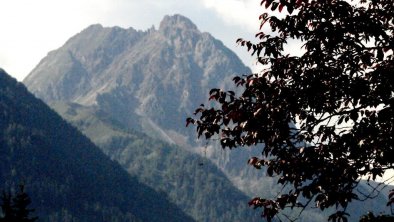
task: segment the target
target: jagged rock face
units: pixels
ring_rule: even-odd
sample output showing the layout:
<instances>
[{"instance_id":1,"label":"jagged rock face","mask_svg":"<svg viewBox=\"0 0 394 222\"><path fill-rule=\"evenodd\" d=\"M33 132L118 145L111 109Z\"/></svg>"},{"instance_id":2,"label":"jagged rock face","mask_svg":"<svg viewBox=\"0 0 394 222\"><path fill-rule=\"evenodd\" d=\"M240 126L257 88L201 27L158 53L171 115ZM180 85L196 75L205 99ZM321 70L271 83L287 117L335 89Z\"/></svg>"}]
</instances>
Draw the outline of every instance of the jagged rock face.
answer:
<instances>
[{"instance_id":1,"label":"jagged rock face","mask_svg":"<svg viewBox=\"0 0 394 222\"><path fill-rule=\"evenodd\" d=\"M200 32L191 21L181 15L165 16L158 30L153 28L143 32L132 29L112 28L104 28L98 24L89 27L70 39L63 47L49 53L29 75L24 81L29 90L49 104L53 101L75 102L84 105L94 105L114 113L118 119L128 125L164 139L168 142L183 143L190 143L184 139L184 122L186 117L191 114L198 105L206 101L207 94L211 88L223 86L227 82L236 74L243 74L252 72L244 66L236 55L209 34Z\"/></svg>"},{"instance_id":2,"label":"jagged rock face","mask_svg":"<svg viewBox=\"0 0 394 222\"><path fill-rule=\"evenodd\" d=\"M98 87L103 87L108 82L102 83L103 73L114 60L140 37L143 34L132 29L125 30L117 27L111 28L104 28L100 25L92 25L80 33L73 37L62 47L49 53L39 64L25 80L25 84L37 95L46 101L78 101L83 100L89 103L93 103L95 98L85 98L92 91L100 92L100 89L94 90Z\"/></svg>"}]
</instances>

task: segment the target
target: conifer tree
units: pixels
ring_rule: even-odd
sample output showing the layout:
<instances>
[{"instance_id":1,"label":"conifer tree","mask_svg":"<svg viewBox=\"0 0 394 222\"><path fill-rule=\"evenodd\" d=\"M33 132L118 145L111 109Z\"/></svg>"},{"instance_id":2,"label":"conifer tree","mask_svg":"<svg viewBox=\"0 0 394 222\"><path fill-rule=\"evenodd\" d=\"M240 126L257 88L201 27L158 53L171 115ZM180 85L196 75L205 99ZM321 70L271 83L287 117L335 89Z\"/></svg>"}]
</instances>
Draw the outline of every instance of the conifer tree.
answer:
<instances>
[{"instance_id":1,"label":"conifer tree","mask_svg":"<svg viewBox=\"0 0 394 222\"><path fill-rule=\"evenodd\" d=\"M13 208L12 207L12 200L10 192L7 192L3 191L1 199L2 199L1 207L2 211L2 217L0 217L0 222L8 222L15 221L14 216Z\"/></svg>"},{"instance_id":2,"label":"conifer tree","mask_svg":"<svg viewBox=\"0 0 394 222\"><path fill-rule=\"evenodd\" d=\"M29 214L35 211L34 209L30 209L27 207L31 204L31 200L27 193L25 193L23 184L19 186L19 191L18 191L13 199L13 208L15 216L17 222L33 222L37 220L37 217L30 217Z\"/></svg>"},{"instance_id":3,"label":"conifer tree","mask_svg":"<svg viewBox=\"0 0 394 222\"><path fill-rule=\"evenodd\" d=\"M1 206L3 214L0 218L0 222L32 222L36 221L39 217L31 217L30 214L36 210L27 207L31 204L31 200L27 193L24 190L24 185L20 185L18 191L16 192L14 197L12 197L11 192L3 192Z\"/></svg>"}]
</instances>

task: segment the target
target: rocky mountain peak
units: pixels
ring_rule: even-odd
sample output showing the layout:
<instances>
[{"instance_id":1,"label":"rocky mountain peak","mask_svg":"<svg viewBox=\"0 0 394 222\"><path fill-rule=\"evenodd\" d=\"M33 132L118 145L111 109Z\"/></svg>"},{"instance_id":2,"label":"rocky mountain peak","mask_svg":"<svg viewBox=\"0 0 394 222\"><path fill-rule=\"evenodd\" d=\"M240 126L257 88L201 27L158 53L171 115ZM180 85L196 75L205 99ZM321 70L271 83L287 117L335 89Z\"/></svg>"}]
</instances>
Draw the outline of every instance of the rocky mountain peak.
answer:
<instances>
[{"instance_id":1,"label":"rocky mountain peak","mask_svg":"<svg viewBox=\"0 0 394 222\"><path fill-rule=\"evenodd\" d=\"M193 30L197 31L198 29L197 27L192 21L185 17L181 15L177 14L170 16L169 15L165 16L161 22L159 27L159 31L166 32L170 31L171 30Z\"/></svg>"},{"instance_id":2,"label":"rocky mountain peak","mask_svg":"<svg viewBox=\"0 0 394 222\"><path fill-rule=\"evenodd\" d=\"M237 56L217 40L207 33L201 33L193 22L181 15L164 16L158 30L150 30L145 32L115 27L110 28L93 25L73 37L62 47L47 56L29 75L24 82L31 91L49 104L54 101L72 102L87 106L94 105L115 114L118 121L142 131L157 135L161 139L172 142L180 140L177 135L181 133L183 138L185 117L194 111L195 103L202 103L207 99L206 94L212 88L219 88L227 82L231 81L232 75L252 72L240 60ZM173 135L165 134L170 130L174 131ZM193 144L190 140L186 144ZM92 32L87 31L92 28Z\"/></svg>"},{"instance_id":3,"label":"rocky mountain peak","mask_svg":"<svg viewBox=\"0 0 394 222\"><path fill-rule=\"evenodd\" d=\"M93 24L89 26L82 31L85 31L94 32L102 30L104 27L100 24Z\"/></svg>"}]
</instances>

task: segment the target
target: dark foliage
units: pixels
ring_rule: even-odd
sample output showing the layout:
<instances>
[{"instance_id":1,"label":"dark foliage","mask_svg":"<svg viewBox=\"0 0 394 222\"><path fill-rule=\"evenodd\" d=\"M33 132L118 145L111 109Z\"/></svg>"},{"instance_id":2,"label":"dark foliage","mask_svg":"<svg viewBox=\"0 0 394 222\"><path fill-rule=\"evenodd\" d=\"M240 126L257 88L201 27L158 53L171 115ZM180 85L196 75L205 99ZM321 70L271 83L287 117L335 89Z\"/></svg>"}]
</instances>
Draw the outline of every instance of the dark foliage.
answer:
<instances>
[{"instance_id":1,"label":"dark foliage","mask_svg":"<svg viewBox=\"0 0 394 222\"><path fill-rule=\"evenodd\" d=\"M360 219L360 222L394 222L394 217L392 216L384 215L380 215L376 216L372 213L369 213L365 215Z\"/></svg>"},{"instance_id":2,"label":"dark foliage","mask_svg":"<svg viewBox=\"0 0 394 222\"><path fill-rule=\"evenodd\" d=\"M202 105L196 111L197 119L187 118L187 124L196 124L198 135L210 139L217 134L223 148L230 148L262 144L262 157L252 157L248 163L258 169L265 167L269 176L278 175L278 183L288 187L274 199L255 198L248 203L252 206L263 209L262 215L269 221L285 208L304 207L313 204L322 210L335 206L337 211L328 218L332 221L347 221L346 209L349 202L369 198L368 194L357 193L355 189L362 178L375 179L383 174L386 170L394 168L393 128L394 124L394 62L393 58L394 42L394 4L392 0L347 1L327 0L316 1L304 0L263 0L260 5L276 13L263 13L260 17L262 30L267 23L272 32L260 32L255 35L261 41L256 44L239 38L238 43L247 47L250 52L258 57L258 62L265 66L261 73L233 78L241 93L211 89L209 99L217 102L213 108ZM299 56L284 53L291 39L296 39L302 43L303 53ZM278 17L278 13L285 16Z\"/></svg>"},{"instance_id":3,"label":"dark foliage","mask_svg":"<svg viewBox=\"0 0 394 222\"><path fill-rule=\"evenodd\" d=\"M24 185L20 185L18 191L13 195L9 192L4 191L2 197L1 196L2 201L1 206L3 215L0 219L0 222L32 222L36 221L39 217L32 217L29 215L35 211L35 210L28 207L31 203L31 199L24 189Z\"/></svg>"},{"instance_id":4,"label":"dark foliage","mask_svg":"<svg viewBox=\"0 0 394 222\"><path fill-rule=\"evenodd\" d=\"M2 202L1 204L2 216L0 219L0 221L10 221L13 219L14 215L14 211L12 205L11 198L11 194L4 191L1 198Z\"/></svg>"}]
</instances>

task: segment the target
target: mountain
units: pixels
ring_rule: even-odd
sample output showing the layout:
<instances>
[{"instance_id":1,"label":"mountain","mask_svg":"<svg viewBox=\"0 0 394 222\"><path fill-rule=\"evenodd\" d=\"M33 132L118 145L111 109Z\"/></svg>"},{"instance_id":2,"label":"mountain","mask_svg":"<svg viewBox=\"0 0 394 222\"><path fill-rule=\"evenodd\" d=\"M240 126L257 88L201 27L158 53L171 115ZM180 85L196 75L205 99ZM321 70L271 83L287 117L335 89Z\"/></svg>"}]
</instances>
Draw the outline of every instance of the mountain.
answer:
<instances>
[{"instance_id":1,"label":"mountain","mask_svg":"<svg viewBox=\"0 0 394 222\"><path fill-rule=\"evenodd\" d=\"M232 85L231 80L234 75L251 74L250 69L243 65L236 55L208 33L201 32L190 20L180 15L165 16L157 30L155 27L145 31L139 31L132 28L106 27L99 25L92 25L68 40L62 47L49 53L32 71L24 81L29 90L54 108L58 102L91 109L96 113L103 113L121 129L132 129L143 133L150 137L195 153L201 154L217 165L236 186L250 196L257 195L274 198L280 190L275 178L266 177L263 170L259 171L246 165L250 156L261 155L261 147L222 150L215 139L209 141L197 140L194 128L185 128L185 119L192 114L199 104L203 103L207 104L208 93L211 88L225 88ZM135 160L133 150L127 143L122 144L121 154L117 154L118 147L111 147L110 143L105 142L106 135L98 132L89 134L84 124L89 124L88 116L74 123L110 156L120 162L125 168L133 166L131 161L126 164L127 160ZM320 221L315 218L323 219L319 211L308 211L309 221ZM361 214L367 204L362 203L353 207ZM378 202L384 205L385 197L381 197ZM63 113L64 118L71 119L75 118ZM156 185L146 179L147 184ZM142 155L143 160L149 161ZM166 189L166 193L172 192Z\"/></svg>"},{"instance_id":2,"label":"mountain","mask_svg":"<svg viewBox=\"0 0 394 222\"><path fill-rule=\"evenodd\" d=\"M24 183L33 202L32 207L36 209L35 214L40 217L40 221L58 222L63 221L164 221L194 221L169 201L163 193L157 192L128 174L120 165L109 158L89 140L41 101L28 92L25 86L9 76L0 68L0 190L15 189L19 183Z\"/></svg>"},{"instance_id":3,"label":"mountain","mask_svg":"<svg viewBox=\"0 0 394 222\"><path fill-rule=\"evenodd\" d=\"M219 41L207 33L201 33L190 20L180 15L165 16L158 29L152 28L146 31L138 31L132 28L124 29L117 27L110 28L99 25L92 25L68 40L62 47L49 53L40 62L25 79L24 83L32 93L50 105L54 102L66 102L95 107L107 113L112 114L112 118L122 123L125 127L135 129L157 139L199 152L201 148L196 150L192 148L205 146L205 141L196 141L196 135L193 127L185 128L185 119L192 114L198 105L207 101L208 92L212 88L229 86L233 76L237 74L247 74L251 73L250 69L243 65L239 58ZM260 180L262 173L246 166L246 161L253 153L240 151L229 152L216 147L212 148L213 143L208 143L207 156L213 161L242 189L250 194L258 188L258 192L266 192L266 182ZM250 183L251 176L256 183ZM258 149L253 152L258 153Z\"/></svg>"},{"instance_id":4,"label":"mountain","mask_svg":"<svg viewBox=\"0 0 394 222\"><path fill-rule=\"evenodd\" d=\"M60 101L77 103L83 105L95 105L113 114L120 122L171 143L181 144L193 141L195 137L189 140L185 138L185 118L193 112L196 105L205 101L210 88L223 85L230 80L234 74L251 73L250 69L244 66L238 57L220 42L207 33L201 33L190 20L180 15L165 16L157 31L153 28L144 32L137 31L132 28L124 29L117 27L105 28L100 25L92 25L66 42L64 46L48 54L27 77L24 81L29 90L49 104L53 101Z\"/></svg>"},{"instance_id":5,"label":"mountain","mask_svg":"<svg viewBox=\"0 0 394 222\"><path fill-rule=\"evenodd\" d=\"M112 119L122 124L124 128L131 128L167 143L191 150L198 153L202 153L203 148L192 149L202 144L196 140L194 129L184 127L186 117L194 111L196 104L203 103L210 88L228 85L236 73L251 73L250 69L243 65L239 58L219 41L207 33L201 33L190 20L180 15L165 16L157 31L154 27L146 31L137 31L132 28L124 29L117 27L107 28L100 25L92 25L71 38L60 48L49 53L28 76L24 81L29 90L50 105L58 102L73 103L94 108L110 115ZM208 148L207 157L212 155ZM245 163L247 156L240 162ZM220 156L224 153L218 150Z\"/></svg>"}]
</instances>

